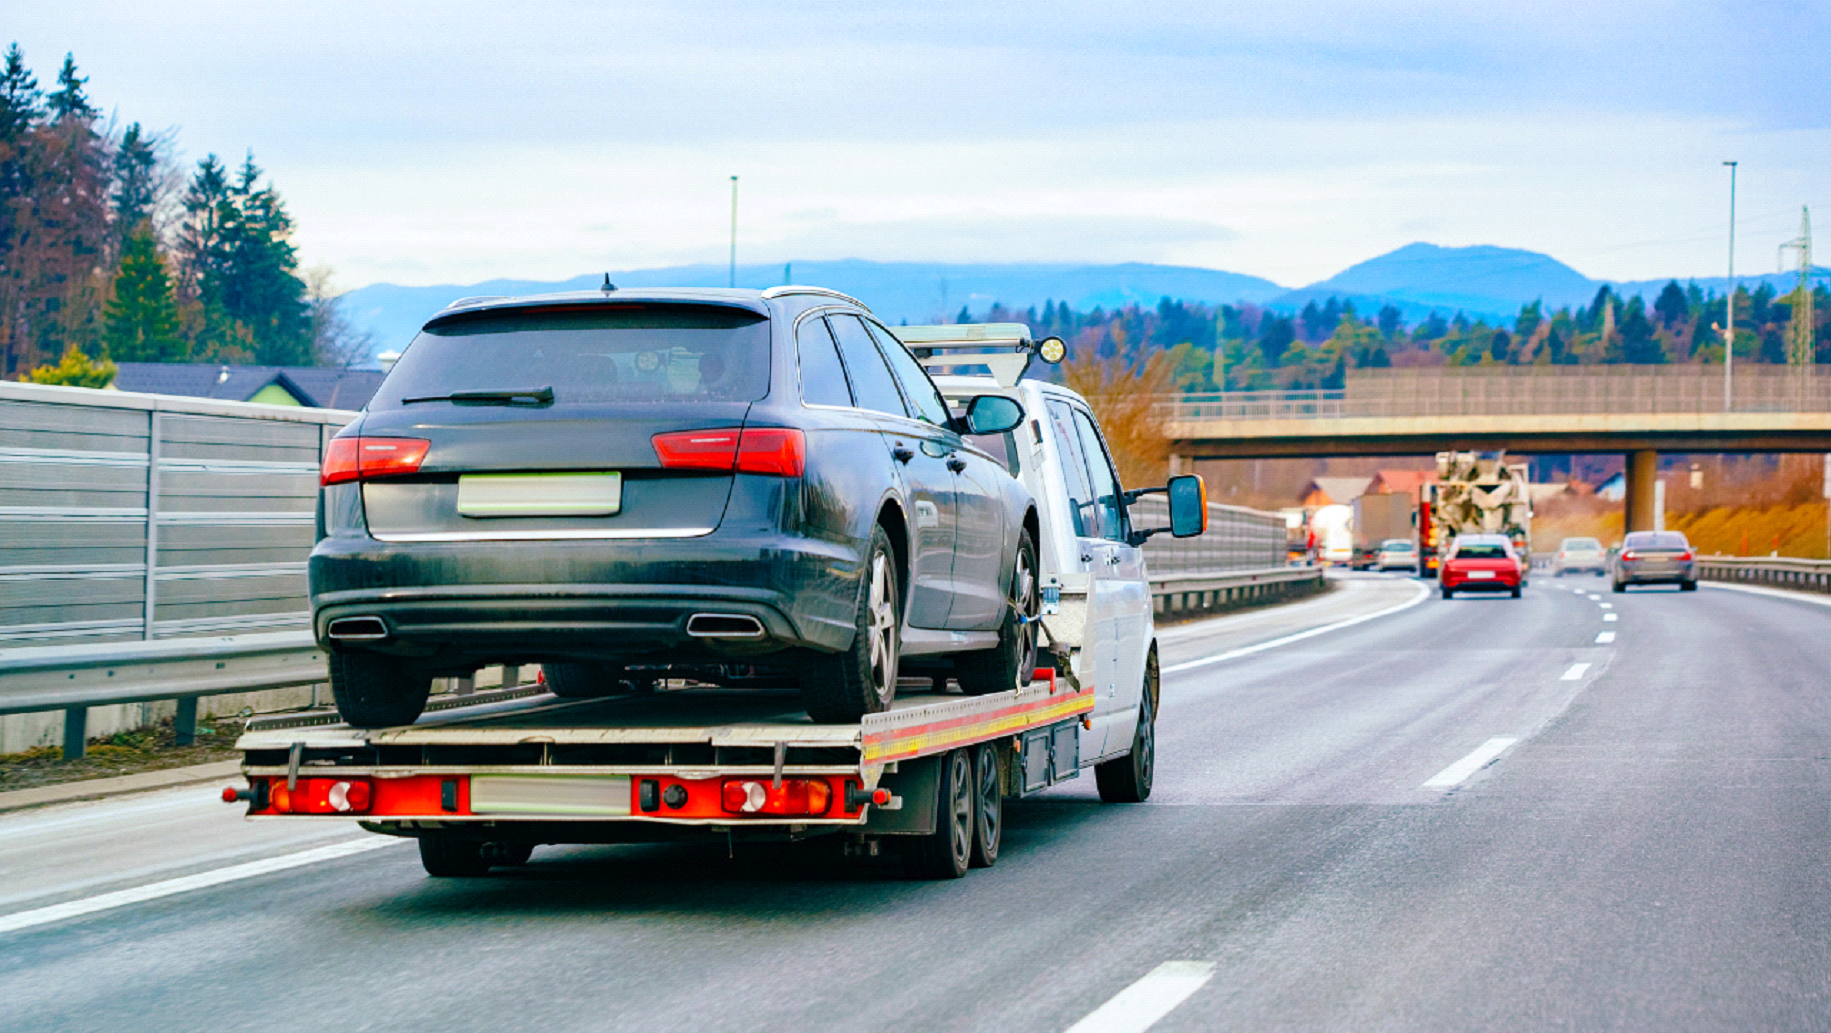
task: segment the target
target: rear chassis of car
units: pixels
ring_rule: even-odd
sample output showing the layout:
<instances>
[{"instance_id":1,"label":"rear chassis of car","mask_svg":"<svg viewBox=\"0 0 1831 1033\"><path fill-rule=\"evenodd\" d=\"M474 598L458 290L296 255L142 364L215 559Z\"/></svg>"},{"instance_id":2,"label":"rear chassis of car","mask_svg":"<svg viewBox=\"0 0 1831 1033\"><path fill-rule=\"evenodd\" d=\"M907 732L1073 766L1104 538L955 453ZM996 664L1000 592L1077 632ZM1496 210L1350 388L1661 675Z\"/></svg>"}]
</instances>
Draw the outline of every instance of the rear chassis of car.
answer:
<instances>
[{"instance_id":1,"label":"rear chassis of car","mask_svg":"<svg viewBox=\"0 0 1831 1033\"><path fill-rule=\"evenodd\" d=\"M1445 563L1439 577L1441 590L1446 594L1461 592L1518 592L1522 586L1522 575L1518 564L1514 561L1460 560L1453 557ZM1481 572L1491 576L1480 577Z\"/></svg>"}]
</instances>

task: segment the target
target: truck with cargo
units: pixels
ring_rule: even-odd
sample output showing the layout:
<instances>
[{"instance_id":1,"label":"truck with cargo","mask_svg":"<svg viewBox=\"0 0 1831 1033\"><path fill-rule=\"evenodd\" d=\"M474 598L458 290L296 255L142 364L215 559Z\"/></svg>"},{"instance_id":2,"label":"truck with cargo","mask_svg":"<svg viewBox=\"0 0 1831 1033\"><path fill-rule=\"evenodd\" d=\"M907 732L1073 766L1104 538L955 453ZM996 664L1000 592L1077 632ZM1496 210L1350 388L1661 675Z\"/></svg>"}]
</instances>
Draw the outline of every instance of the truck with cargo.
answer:
<instances>
[{"instance_id":1,"label":"truck with cargo","mask_svg":"<svg viewBox=\"0 0 1831 1033\"><path fill-rule=\"evenodd\" d=\"M1425 486L1433 490L1428 497L1431 501L1430 521L1438 554L1446 551L1450 541L1460 534L1498 534L1507 536L1529 570L1532 508L1529 491L1529 467L1524 463L1507 463L1504 452L1488 454L1463 451L1450 451L1437 454L1438 484Z\"/></svg>"},{"instance_id":2,"label":"truck with cargo","mask_svg":"<svg viewBox=\"0 0 1831 1033\"><path fill-rule=\"evenodd\" d=\"M1382 543L1394 539L1412 540L1415 535L1415 503L1410 493L1395 492L1359 495L1352 502L1353 517L1351 524L1354 542L1354 565L1356 569L1373 569L1377 563L1377 554Z\"/></svg>"},{"instance_id":3,"label":"truck with cargo","mask_svg":"<svg viewBox=\"0 0 1831 1033\"><path fill-rule=\"evenodd\" d=\"M417 839L423 866L433 876L481 876L494 867L525 863L540 844L649 842L706 837L727 841L833 838L854 855L876 855L884 843L899 844L904 867L916 877L953 878L997 861L1004 805L1093 769L1100 796L1110 802L1141 802L1151 791L1159 681L1151 602L1140 545L1154 533L1201 534L1207 511L1199 477L1177 477L1156 491L1168 493L1170 527L1133 527L1127 506L1147 491L1122 489L1092 411L1071 390L1019 380L1034 354L1059 361L1060 340L1034 342L1021 324L990 327L900 328L898 333L918 355L978 358L994 375L937 378L951 401L998 393L1022 403L1025 420L1012 429L967 440L1029 487L1039 507L1039 660L1032 681L1004 691L971 695L951 690L962 680L946 654L912 656L886 709L844 722L815 721L792 686L704 676L704 661L647 669L658 690L587 699L563 698L532 687L477 694L463 706L430 709L412 724L366 728L340 723L332 713L254 721L239 741L247 785L224 790L225 800L245 802L250 819L358 820L369 832Z\"/></svg>"}]
</instances>

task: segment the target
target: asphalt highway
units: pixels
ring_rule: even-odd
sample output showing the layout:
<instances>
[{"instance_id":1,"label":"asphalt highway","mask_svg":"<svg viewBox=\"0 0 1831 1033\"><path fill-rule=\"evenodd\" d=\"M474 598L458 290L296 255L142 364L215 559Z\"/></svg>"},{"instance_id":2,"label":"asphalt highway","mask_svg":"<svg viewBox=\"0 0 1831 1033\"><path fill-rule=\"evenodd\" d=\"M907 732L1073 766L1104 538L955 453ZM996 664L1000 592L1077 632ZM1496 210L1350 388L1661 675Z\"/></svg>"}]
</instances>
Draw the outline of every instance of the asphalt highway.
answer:
<instances>
[{"instance_id":1,"label":"asphalt highway","mask_svg":"<svg viewBox=\"0 0 1831 1033\"><path fill-rule=\"evenodd\" d=\"M428 880L411 845L298 823L248 823L198 788L0 815L0 1030L294 1030L510 1031L983 1030L1004 1033L1236 1030L1831 1030L1831 606L1766 592L1645 590L1615 596L1600 579L1539 576L1517 602L1503 596L1442 599L1414 580L1359 577L1319 600L1161 631L1165 672L1155 793L1147 805L1101 805L1089 776L1011 806L999 865L948 883L906 881L893 864L844 862L824 844L541 848L530 865L481 880Z\"/></svg>"}]
</instances>

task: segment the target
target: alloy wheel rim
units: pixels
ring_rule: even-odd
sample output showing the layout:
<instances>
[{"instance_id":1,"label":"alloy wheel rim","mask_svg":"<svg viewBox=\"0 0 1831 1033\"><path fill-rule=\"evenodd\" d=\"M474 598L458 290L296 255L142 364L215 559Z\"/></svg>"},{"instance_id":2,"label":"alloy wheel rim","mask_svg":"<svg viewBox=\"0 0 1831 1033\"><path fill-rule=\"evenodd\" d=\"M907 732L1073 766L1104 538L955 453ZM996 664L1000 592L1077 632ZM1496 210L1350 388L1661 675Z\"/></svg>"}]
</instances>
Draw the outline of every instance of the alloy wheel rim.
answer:
<instances>
[{"instance_id":1,"label":"alloy wheel rim","mask_svg":"<svg viewBox=\"0 0 1831 1033\"><path fill-rule=\"evenodd\" d=\"M950 779L953 799L952 843L955 859L964 859L970 855L972 827L973 800L970 789L971 775L970 770L971 764L961 752L953 765Z\"/></svg>"},{"instance_id":2,"label":"alloy wheel rim","mask_svg":"<svg viewBox=\"0 0 1831 1033\"><path fill-rule=\"evenodd\" d=\"M887 702L894 689L894 680L896 617L889 582L888 557L879 551L872 558L867 604L867 633L869 637L869 659L874 690L881 701Z\"/></svg>"},{"instance_id":3,"label":"alloy wheel rim","mask_svg":"<svg viewBox=\"0 0 1831 1033\"><path fill-rule=\"evenodd\" d=\"M1020 688L1030 682L1034 670L1037 647L1037 619L1040 609L1039 591L1031 554L1019 550L1016 577L1016 600L1019 614L1024 618L1019 625L1016 647L1017 672L1016 683Z\"/></svg>"},{"instance_id":4,"label":"alloy wheel rim","mask_svg":"<svg viewBox=\"0 0 1831 1033\"><path fill-rule=\"evenodd\" d=\"M981 836L989 854L999 842L998 836L1000 820L996 773L997 769L996 759L992 758L990 764L984 766L978 777L978 808Z\"/></svg>"}]
</instances>

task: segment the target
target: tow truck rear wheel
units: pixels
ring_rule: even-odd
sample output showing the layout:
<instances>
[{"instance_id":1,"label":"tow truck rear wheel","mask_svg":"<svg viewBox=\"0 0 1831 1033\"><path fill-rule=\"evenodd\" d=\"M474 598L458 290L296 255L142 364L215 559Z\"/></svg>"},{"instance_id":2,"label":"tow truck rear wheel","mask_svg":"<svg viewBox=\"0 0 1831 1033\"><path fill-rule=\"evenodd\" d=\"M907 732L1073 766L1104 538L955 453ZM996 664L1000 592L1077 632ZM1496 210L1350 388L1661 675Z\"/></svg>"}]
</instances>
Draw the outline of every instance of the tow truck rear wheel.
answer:
<instances>
[{"instance_id":1,"label":"tow truck rear wheel","mask_svg":"<svg viewBox=\"0 0 1831 1033\"><path fill-rule=\"evenodd\" d=\"M970 867L974 852L975 818L974 764L968 749L956 749L947 754L942 761L935 829L930 834L909 838L903 845L903 855L906 871L913 879L955 879L963 877Z\"/></svg>"},{"instance_id":2,"label":"tow truck rear wheel","mask_svg":"<svg viewBox=\"0 0 1831 1033\"><path fill-rule=\"evenodd\" d=\"M1037 577L1036 548L1030 532L1025 528L1020 537L1009 600L999 630L998 645L991 649L962 654L955 661L955 674L963 692L968 695L981 695L1016 689L1030 682L1036 666L1037 644L1037 618L1040 612L1040 585Z\"/></svg>"},{"instance_id":3,"label":"tow truck rear wheel","mask_svg":"<svg viewBox=\"0 0 1831 1033\"><path fill-rule=\"evenodd\" d=\"M1002 836L1002 785L997 748L991 743L982 743L974 751L975 815L971 867L989 868L997 862Z\"/></svg>"},{"instance_id":4,"label":"tow truck rear wheel","mask_svg":"<svg viewBox=\"0 0 1831 1033\"><path fill-rule=\"evenodd\" d=\"M328 665L333 697L340 716L350 725L361 728L375 728L411 724L423 713L431 688L431 675L419 674L398 658L376 653L331 651Z\"/></svg>"},{"instance_id":5,"label":"tow truck rear wheel","mask_svg":"<svg viewBox=\"0 0 1831 1033\"><path fill-rule=\"evenodd\" d=\"M484 842L460 838L447 834L435 834L420 835L418 842L422 864L428 875L437 878L472 878L487 875L491 863L484 855Z\"/></svg>"},{"instance_id":6,"label":"tow truck rear wheel","mask_svg":"<svg viewBox=\"0 0 1831 1033\"><path fill-rule=\"evenodd\" d=\"M851 646L838 654L815 659L800 674L800 691L805 710L817 723L853 723L870 713L886 711L895 696L900 645L901 600L894 554L883 526L874 527L855 606L855 634Z\"/></svg>"},{"instance_id":7,"label":"tow truck rear wheel","mask_svg":"<svg viewBox=\"0 0 1831 1033\"><path fill-rule=\"evenodd\" d=\"M1101 801L1109 803L1141 803L1148 799L1151 792L1154 770L1154 726L1159 680L1157 658L1154 652L1148 656L1144 690L1141 695L1138 721L1134 734L1132 749L1128 755L1095 765L1096 784Z\"/></svg>"}]
</instances>

